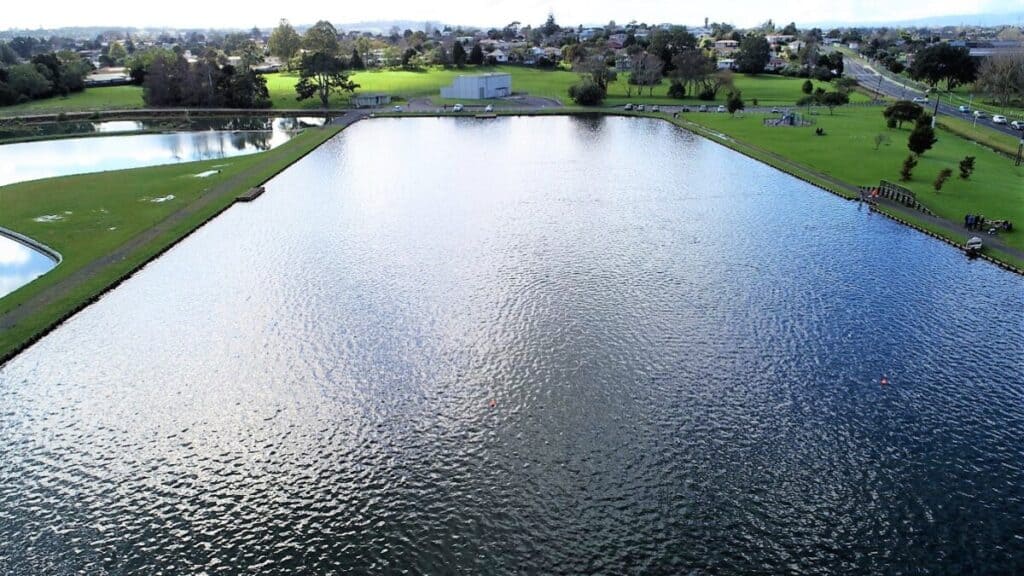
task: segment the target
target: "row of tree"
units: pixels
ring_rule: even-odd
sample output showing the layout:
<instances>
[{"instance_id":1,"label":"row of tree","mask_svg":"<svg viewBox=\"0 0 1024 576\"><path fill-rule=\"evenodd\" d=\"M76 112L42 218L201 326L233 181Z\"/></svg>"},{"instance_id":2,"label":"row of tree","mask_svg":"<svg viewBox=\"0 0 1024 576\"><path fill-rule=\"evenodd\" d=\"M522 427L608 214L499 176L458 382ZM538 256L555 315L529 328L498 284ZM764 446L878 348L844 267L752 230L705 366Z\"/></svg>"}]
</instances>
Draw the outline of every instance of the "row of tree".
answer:
<instances>
[{"instance_id":1,"label":"row of tree","mask_svg":"<svg viewBox=\"0 0 1024 576\"><path fill-rule=\"evenodd\" d=\"M75 52L62 51L55 53L38 54L25 63L0 66L0 105L9 105L27 102L31 100L78 92L84 89L84 78L93 67L79 57Z\"/></svg>"},{"instance_id":2,"label":"row of tree","mask_svg":"<svg viewBox=\"0 0 1024 576\"><path fill-rule=\"evenodd\" d=\"M191 64L181 55L169 50L154 51L146 66L135 71L142 79L144 101L149 106L157 107L164 106L246 108L266 108L271 104L265 78L247 68L237 69L214 58L203 59Z\"/></svg>"}]
</instances>

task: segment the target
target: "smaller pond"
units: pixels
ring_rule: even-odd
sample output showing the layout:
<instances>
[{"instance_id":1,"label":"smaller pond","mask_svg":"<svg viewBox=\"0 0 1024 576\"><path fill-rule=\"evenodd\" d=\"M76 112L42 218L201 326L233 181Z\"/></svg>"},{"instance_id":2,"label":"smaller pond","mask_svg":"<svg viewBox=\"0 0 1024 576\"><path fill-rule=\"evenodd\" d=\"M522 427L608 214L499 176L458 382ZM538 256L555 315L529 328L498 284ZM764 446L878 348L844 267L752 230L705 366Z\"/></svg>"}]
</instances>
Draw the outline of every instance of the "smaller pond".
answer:
<instances>
[{"instance_id":1,"label":"smaller pond","mask_svg":"<svg viewBox=\"0 0 1024 576\"><path fill-rule=\"evenodd\" d=\"M52 269L57 264L54 260L41 252L0 233L0 298L3 297Z\"/></svg>"},{"instance_id":2,"label":"smaller pond","mask_svg":"<svg viewBox=\"0 0 1024 576\"><path fill-rule=\"evenodd\" d=\"M326 119L322 117L296 117L276 118L243 116L239 117L160 118L141 120L77 121L35 123L11 123L0 126L0 140L20 139L38 137L60 137L72 135L84 135L152 131L267 130L269 121L284 128L297 129L310 126L322 126Z\"/></svg>"},{"instance_id":3,"label":"smaller pond","mask_svg":"<svg viewBox=\"0 0 1024 576\"><path fill-rule=\"evenodd\" d=\"M25 181L58 176L232 157L269 150L289 140L303 127L323 124L323 118L232 118L228 119L205 119L187 122L188 130L157 134L144 134L102 137L71 138L0 145L0 186ZM163 121L116 121L93 124L93 132L119 132L129 130L157 130Z\"/></svg>"}]
</instances>

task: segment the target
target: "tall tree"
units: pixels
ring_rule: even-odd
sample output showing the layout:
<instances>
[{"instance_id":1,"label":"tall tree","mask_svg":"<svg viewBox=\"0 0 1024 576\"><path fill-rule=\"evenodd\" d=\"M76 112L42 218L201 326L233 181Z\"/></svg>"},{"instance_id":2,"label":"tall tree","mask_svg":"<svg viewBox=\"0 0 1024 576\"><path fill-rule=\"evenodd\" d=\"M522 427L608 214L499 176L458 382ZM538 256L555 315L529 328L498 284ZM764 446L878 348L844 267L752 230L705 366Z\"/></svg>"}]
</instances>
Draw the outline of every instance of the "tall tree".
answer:
<instances>
[{"instance_id":1,"label":"tall tree","mask_svg":"<svg viewBox=\"0 0 1024 576\"><path fill-rule=\"evenodd\" d=\"M365 70L365 65L357 49L353 48L352 55L350 61L350 67L354 70Z\"/></svg>"},{"instance_id":2,"label":"tall tree","mask_svg":"<svg viewBox=\"0 0 1024 576\"><path fill-rule=\"evenodd\" d=\"M908 138L908 147L916 156L921 156L937 142L934 131L930 124L930 115L925 114L917 119L915 127Z\"/></svg>"},{"instance_id":3,"label":"tall tree","mask_svg":"<svg viewBox=\"0 0 1024 576\"><path fill-rule=\"evenodd\" d=\"M360 86L350 79L343 59L329 53L313 52L303 56L300 71L300 78L296 86L299 101L314 97L319 97L324 108L328 107L331 94L341 92L352 92Z\"/></svg>"},{"instance_id":4,"label":"tall tree","mask_svg":"<svg viewBox=\"0 0 1024 576\"><path fill-rule=\"evenodd\" d=\"M302 39L292 26L287 19L282 19L279 24L271 33L268 43L268 47L271 55L280 58L286 65L298 52L302 43Z\"/></svg>"},{"instance_id":5,"label":"tall tree","mask_svg":"<svg viewBox=\"0 0 1024 576\"><path fill-rule=\"evenodd\" d=\"M468 63L472 65L482 65L484 61L484 57L482 49L479 43L478 43L473 46L468 59Z\"/></svg>"},{"instance_id":6,"label":"tall tree","mask_svg":"<svg viewBox=\"0 0 1024 576\"><path fill-rule=\"evenodd\" d=\"M303 47L309 52L330 55L337 55L339 48L339 44L337 32L334 26L329 21L321 20L315 24L308 30L303 38Z\"/></svg>"},{"instance_id":7,"label":"tall tree","mask_svg":"<svg viewBox=\"0 0 1024 576\"><path fill-rule=\"evenodd\" d=\"M883 116L888 120L895 121L900 129L903 122L914 121L921 117L924 111L921 106L908 100L900 100L888 106L883 112Z\"/></svg>"},{"instance_id":8,"label":"tall tree","mask_svg":"<svg viewBox=\"0 0 1024 576\"><path fill-rule=\"evenodd\" d=\"M995 98L1001 106L1008 106L1013 99L1024 99L1024 53L1015 53L996 55L986 58L980 66L976 84L976 88L985 92Z\"/></svg>"},{"instance_id":9,"label":"tall tree","mask_svg":"<svg viewBox=\"0 0 1024 576\"><path fill-rule=\"evenodd\" d=\"M465 67L468 57L468 56L463 46L460 42L455 42L453 46L452 55L452 60L455 65L460 68Z\"/></svg>"},{"instance_id":10,"label":"tall tree","mask_svg":"<svg viewBox=\"0 0 1024 576\"><path fill-rule=\"evenodd\" d=\"M736 64L739 71L743 73L754 74L758 74L764 71L771 58L771 50L764 36L756 34L748 34L740 43L739 50L736 56Z\"/></svg>"},{"instance_id":11,"label":"tall tree","mask_svg":"<svg viewBox=\"0 0 1024 576\"><path fill-rule=\"evenodd\" d=\"M540 29L545 36L550 36L558 32L561 28L555 21L553 13L549 12L548 16L545 22Z\"/></svg>"},{"instance_id":12,"label":"tall tree","mask_svg":"<svg viewBox=\"0 0 1024 576\"><path fill-rule=\"evenodd\" d=\"M969 49L965 47L955 47L945 43L939 43L918 51L911 66L909 71L912 78L924 81L934 87L941 81L945 81L947 90L951 90L959 85L973 82L977 75L977 66L975 62L970 56Z\"/></svg>"}]
</instances>

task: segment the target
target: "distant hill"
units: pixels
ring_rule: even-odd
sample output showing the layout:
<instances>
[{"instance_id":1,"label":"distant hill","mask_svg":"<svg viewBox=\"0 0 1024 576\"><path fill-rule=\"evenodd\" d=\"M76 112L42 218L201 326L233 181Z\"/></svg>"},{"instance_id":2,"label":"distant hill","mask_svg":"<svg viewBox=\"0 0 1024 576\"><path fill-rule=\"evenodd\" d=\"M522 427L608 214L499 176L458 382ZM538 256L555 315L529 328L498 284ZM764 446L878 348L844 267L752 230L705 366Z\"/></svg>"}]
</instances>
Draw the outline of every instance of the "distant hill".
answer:
<instances>
[{"instance_id":1,"label":"distant hill","mask_svg":"<svg viewBox=\"0 0 1024 576\"><path fill-rule=\"evenodd\" d=\"M386 34L395 26L402 31L408 29L414 31L422 31L428 24L435 29L443 29L445 24L435 21L389 20L380 20L378 21L366 21L351 23L334 24L339 30L350 31L355 30L363 32L368 32Z\"/></svg>"},{"instance_id":2,"label":"distant hill","mask_svg":"<svg viewBox=\"0 0 1024 576\"><path fill-rule=\"evenodd\" d=\"M811 27L829 28L834 27L875 27L884 26L897 28L908 27L916 27L967 26L997 26L1001 25L1024 26L1024 12L1013 12L1011 13L992 13L932 16L922 18L897 21L828 22L822 22L806 24L800 23L800 28Z\"/></svg>"}]
</instances>

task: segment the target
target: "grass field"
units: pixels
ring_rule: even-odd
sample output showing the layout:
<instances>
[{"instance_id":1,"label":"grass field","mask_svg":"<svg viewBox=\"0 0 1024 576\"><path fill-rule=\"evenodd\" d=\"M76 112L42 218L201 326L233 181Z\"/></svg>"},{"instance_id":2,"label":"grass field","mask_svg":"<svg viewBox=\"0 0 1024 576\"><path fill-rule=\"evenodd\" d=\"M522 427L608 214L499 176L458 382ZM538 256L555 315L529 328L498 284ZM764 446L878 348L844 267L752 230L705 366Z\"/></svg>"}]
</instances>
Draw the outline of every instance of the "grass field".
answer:
<instances>
[{"instance_id":1,"label":"grass field","mask_svg":"<svg viewBox=\"0 0 1024 576\"><path fill-rule=\"evenodd\" d=\"M910 130L909 125L902 130L887 129L879 110L868 108L839 108L832 117L826 112L814 117L817 123L814 127L764 127L761 114L749 114L733 118L725 114L690 114L686 118L708 128L792 159L813 169L854 185L876 185L881 178L898 183L901 164L909 153L906 143ZM915 192L920 201L940 216L954 222L961 222L966 213L982 214L991 219L1010 219L1019 225L1012 233L1002 235L1007 244L1024 250L1024 233L1019 226L1024 222L1024 167L1014 167L1012 159L945 131L938 131L938 143L921 158L911 181L903 184ZM969 181L958 178L958 163L966 155L976 156L976 169ZM932 182L942 168L952 168L954 175L938 193L933 189ZM875 151L874 138L875 134L886 134L892 141ZM825 129L826 136L815 136L816 126Z\"/></svg>"},{"instance_id":2,"label":"grass field","mask_svg":"<svg viewBox=\"0 0 1024 576\"><path fill-rule=\"evenodd\" d=\"M0 116L6 116L87 111L140 108L144 106L141 87L135 86L115 86L111 87L88 88L82 92L72 94L66 97L58 97L34 101L12 106L0 107Z\"/></svg>"},{"instance_id":3,"label":"grass field","mask_svg":"<svg viewBox=\"0 0 1024 576\"><path fill-rule=\"evenodd\" d=\"M232 203L239 192L259 184L335 134L338 128L308 130L272 151L234 158L46 179L0 187L0 226L22 233L57 250L63 257L62 263L48 273L0 300L0 314L8 312L114 251L140 234L151 229L204 196L209 200L202 208L182 219L121 261L101 267L85 281L10 329L0 330L0 358L98 293ZM34 220L41 215L67 213L65 219L55 222L39 222ZM220 173L207 178L197 178L193 175L219 166ZM156 203L150 200L174 194L174 200Z\"/></svg>"},{"instance_id":4,"label":"grass field","mask_svg":"<svg viewBox=\"0 0 1024 576\"><path fill-rule=\"evenodd\" d=\"M433 69L423 72L401 71L367 71L354 74L351 78L360 85L359 92L369 93L380 92L389 94L398 99L429 98L440 104L440 87L450 84L457 75L496 72L512 73L513 92L551 98L569 105L568 88L579 80L579 75L567 70L543 70L512 66L457 69ZM0 108L0 116L140 108L144 107L141 88L136 86L90 88L64 98L53 98ZM804 80L771 75L750 76L736 75L736 88L741 90L748 106L753 105L754 98L763 106L791 106L802 96L801 87ZM294 86L298 78L296 73L274 73L265 76L273 107L283 109L315 109L321 106L319 99L296 100ZM626 97L627 75L621 74L618 81L611 84L606 105L619 105L629 102L652 104L695 104L701 102L693 97L682 100L667 98L668 80L655 87L653 96L632 94ZM331 99L331 107L345 107L349 104L347 96L337 95ZM867 96L854 92L850 98L855 102L868 101ZM828 83L814 82L816 87L830 88ZM723 103L726 95L723 90L717 99Z\"/></svg>"}]
</instances>

